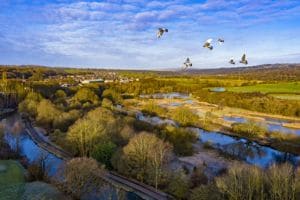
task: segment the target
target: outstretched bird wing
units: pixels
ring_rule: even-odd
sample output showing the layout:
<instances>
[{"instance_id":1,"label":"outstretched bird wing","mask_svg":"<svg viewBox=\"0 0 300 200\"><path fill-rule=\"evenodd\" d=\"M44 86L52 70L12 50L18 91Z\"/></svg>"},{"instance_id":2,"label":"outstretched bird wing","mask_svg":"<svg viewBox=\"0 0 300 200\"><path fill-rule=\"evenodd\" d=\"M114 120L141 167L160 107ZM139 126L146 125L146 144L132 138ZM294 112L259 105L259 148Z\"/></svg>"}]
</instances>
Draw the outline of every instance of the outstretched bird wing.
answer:
<instances>
[{"instance_id":1,"label":"outstretched bird wing","mask_svg":"<svg viewBox=\"0 0 300 200\"><path fill-rule=\"evenodd\" d=\"M211 39L206 40L205 44L206 43L207 43L211 44L213 40L214 39L209 38Z\"/></svg>"}]
</instances>

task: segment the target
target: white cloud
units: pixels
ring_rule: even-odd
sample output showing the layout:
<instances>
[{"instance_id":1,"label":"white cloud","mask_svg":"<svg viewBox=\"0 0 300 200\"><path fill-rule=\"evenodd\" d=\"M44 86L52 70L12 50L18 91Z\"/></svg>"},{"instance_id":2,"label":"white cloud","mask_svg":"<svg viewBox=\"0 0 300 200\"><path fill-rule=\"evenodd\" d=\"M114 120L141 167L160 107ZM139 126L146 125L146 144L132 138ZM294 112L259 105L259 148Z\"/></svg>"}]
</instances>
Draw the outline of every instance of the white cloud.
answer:
<instances>
[{"instance_id":1,"label":"white cloud","mask_svg":"<svg viewBox=\"0 0 300 200\"><path fill-rule=\"evenodd\" d=\"M290 19L300 15L300 4L295 0L288 1L256 0L208 0L202 3L192 3L188 0L162 1L131 0L81 1L73 1L63 0L56 3L49 3L38 7L33 6L27 11L28 5L22 8L21 3L17 5L14 21L12 17L0 13L0 32L3 36L0 43L9 43L14 49L30 51L34 49L41 54L52 55L59 55L69 60L80 60L84 63L102 66L114 66L169 67L180 66L185 57L193 57L196 66L202 67L219 65L233 55L239 57L246 47L241 48L241 44L247 42L248 49L254 54L262 53L251 50L256 46L238 29L242 26L248 28L268 22ZM226 42L236 45L217 48L212 53L203 49L201 43L208 37L218 37L227 36ZM156 40L156 27L164 26L171 30L160 40ZM270 55L271 48L265 47L266 56ZM8 17L12 21L13 25L8 26ZM266 39L264 35L260 35L261 39ZM283 41L288 39L282 36Z\"/></svg>"}]
</instances>

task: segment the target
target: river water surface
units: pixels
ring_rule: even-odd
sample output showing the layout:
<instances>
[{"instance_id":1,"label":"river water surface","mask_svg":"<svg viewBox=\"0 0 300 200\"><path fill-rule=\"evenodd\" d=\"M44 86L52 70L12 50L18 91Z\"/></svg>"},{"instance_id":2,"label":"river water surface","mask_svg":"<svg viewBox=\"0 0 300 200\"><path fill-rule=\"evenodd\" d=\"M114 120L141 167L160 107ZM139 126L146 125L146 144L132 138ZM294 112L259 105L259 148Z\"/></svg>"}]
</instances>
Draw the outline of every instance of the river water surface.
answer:
<instances>
[{"instance_id":1,"label":"river water surface","mask_svg":"<svg viewBox=\"0 0 300 200\"><path fill-rule=\"evenodd\" d=\"M293 154L284 152L274 149L270 147L260 145L260 144L236 137L225 135L221 133L217 132L206 131L202 129L198 128L189 128L198 134L200 143L206 143L228 155L232 156L246 162L250 164L256 165L264 168L276 163L288 162L295 166L299 164L300 160L300 156ZM179 126L177 123L172 120L168 119L162 119L156 116L157 117L144 116L141 112L137 112L137 119L147 122L154 125L160 125L165 124ZM246 122L241 118L237 118L236 121L241 123Z\"/></svg>"}]
</instances>

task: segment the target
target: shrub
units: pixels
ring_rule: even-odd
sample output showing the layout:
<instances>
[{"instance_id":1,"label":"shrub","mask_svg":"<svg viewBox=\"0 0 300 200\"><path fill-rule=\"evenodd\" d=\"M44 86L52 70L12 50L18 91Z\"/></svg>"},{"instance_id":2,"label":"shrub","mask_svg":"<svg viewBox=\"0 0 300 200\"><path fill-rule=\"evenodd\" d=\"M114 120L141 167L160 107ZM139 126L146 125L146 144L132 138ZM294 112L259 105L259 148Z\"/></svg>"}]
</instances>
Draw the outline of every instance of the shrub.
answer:
<instances>
[{"instance_id":1,"label":"shrub","mask_svg":"<svg viewBox=\"0 0 300 200\"><path fill-rule=\"evenodd\" d=\"M43 181L48 179L48 175L49 169L47 168L46 161L48 156L46 155L41 155L37 160L30 164L29 165L27 169L29 174L29 179L32 181Z\"/></svg>"},{"instance_id":2,"label":"shrub","mask_svg":"<svg viewBox=\"0 0 300 200\"><path fill-rule=\"evenodd\" d=\"M167 109L164 108L156 104L152 101L150 101L150 102L144 105L142 109L142 112L148 115L155 116L161 116L166 114L167 113Z\"/></svg>"},{"instance_id":3,"label":"shrub","mask_svg":"<svg viewBox=\"0 0 300 200\"><path fill-rule=\"evenodd\" d=\"M267 129L266 128L259 125L253 122L249 122L245 123L236 123L232 124L232 131L236 133L240 134L247 137L264 137L266 135L267 131Z\"/></svg>"},{"instance_id":4,"label":"shrub","mask_svg":"<svg viewBox=\"0 0 300 200\"><path fill-rule=\"evenodd\" d=\"M177 199L186 199L186 198L188 195L189 188L188 179L184 173L185 172L180 171L178 172L174 172L169 181L168 188L167 186L167 191L171 194Z\"/></svg>"},{"instance_id":5,"label":"shrub","mask_svg":"<svg viewBox=\"0 0 300 200\"><path fill-rule=\"evenodd\" d=\"M296 191L296 185L294 171L292 166L288 164L283 164L278 166L274 165L271 166L268 171L268 180L267 182L270 199L276 200L280 200L284 199L291 200L295 199Z\"/></svg>"},{"instance_id":6,"label":"shrub","mask_svg":"<svg viewBox=\"0 0 300 200\"><path fill-rule=\"evenodd\" d=\"M67 97L67 94L62 90L57 90L55 93L55 97L61 99L63 99Z\"/></svg>"},{"instance_id":7,"label":"shrub","mask_svg":"<svg viewBox=\"0 0 300 200\"><path fill-rule=\"evenodd\" d=\"M111 100L114 104L118 104L122 103L123 99L120 93L119 93L113 89L107 89L103 91L102 96L103 98L107 98Z\"/></svg>"},{"instance_id":8,"label":"shrub","mask_svg":"<svg viewBox=\"0 0 300 200\"><path fill-rule=\"evenodd\" d=\"M188 108L184 107L180 107L182 108L177 108L173 111L171 111L169 115L171 116L171 118L178 122L183 126L189 126L194 125L198 123L199 123L199 119L198 115L193 112L193 111Z\"/></svg>"},{"instance_id":9,"label":"shrub","mask_svg":"<svg viewBox=\"0 0 300 200\"><path fill-rule=\"evenodd\" d=\"M112 169L112 166L110 161L117 148L117 146L113 143L109 141L108 142L102 143L100 143L94 147L93 151L91 152L91 156L98 161L103 164L109 169Z\"/></svg>"},{"instance_id":10,"label":"shrub","mask_svg":"<svg viewBox=\"0 0 300 200\"><path fill-rule=\"evenodd\" d=\"M192 190L191 195L191 200L223 200L222 196L218 190L218 187L217 189L214 183L206 185L201 185L198 187Z\"/></svg>"},{"instance_id":11,"label":"shrub","mask_svg":"<svg viewBox=\"0 0 300 200\"><path fill-rule=\"evenodd\" d=\"M108 109L112 109L113 107L113 103L110 99L104 98L102 101L102 105L101 106Z\"/></svg>"},{"instance_id":12,"label":"shrub","mask_svg":"<svg viewBox=\"0 0 300 200\"><path fill-rule=\"evenodd\" d=\"M183 128L176 128L172 126L167 126L166 128L162 130L158 133L160 137L168 141L172 144L174 148L174 152L178 155L183 156L188 156L192 155L194 151L193 149L193 145L197 140L197 136L195 132L187 130Z\"/></svg>"},{"instance_id":13,"label":"shrub","mask_svg":"<svg viewBox=\"0 0 300 200\"><path fill-rule=\"evenodd\" d=\"M204 168L202 166L194 168L193 172L191 176L190 182L191 186L191 188L194 188L200 185L203 185L208 183L208 177L205 175Z\"/></svg>"},{"instance_id":14,"label":"shrub","mask_svg":"<svg viewBox=\"0 0 300 200\"><path fill-rule=\"evenodd\" d=\"M89 103L97 104L99 102L99 98L94 91L95 90L93 90L89 88L83 87L85 88L80 88L74 96L73 99L76 101L78 101L82 103L91 102Z\"/></svg>"}]
</instances>

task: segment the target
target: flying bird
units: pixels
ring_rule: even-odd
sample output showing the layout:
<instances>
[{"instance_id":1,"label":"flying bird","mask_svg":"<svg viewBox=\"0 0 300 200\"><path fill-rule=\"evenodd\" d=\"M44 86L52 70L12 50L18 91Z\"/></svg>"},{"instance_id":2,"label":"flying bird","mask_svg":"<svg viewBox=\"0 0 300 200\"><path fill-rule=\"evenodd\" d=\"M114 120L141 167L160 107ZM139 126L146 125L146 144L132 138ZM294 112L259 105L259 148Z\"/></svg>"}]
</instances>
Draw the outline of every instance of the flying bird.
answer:
<instances>
[{"instance_id":1,"label":"flying bird","mask_svg":"<svg viewBox=\"0 0 300 200\"><path fill-rule=\"evenodd\" d=\"M209 48L207 49L213 50L213 46L211 44L213 40L214 39L210 39L206 40L206 41L203 46L205 48Z\"/></svg>"},{"instance_id":2,"label":"flying bird","mask_svg":"<svg viewBox=\"0 0 300 200\"><path fill-rule=\"evenodd\" d=\"M246 54L243 54L242 59L241 57L240 63L247 65L248 63L248 62L246 58Z\"/></svg>"},{"instance_id":3,"label":"flying bird","mask_svg":"<svg viewBox=\"0 0 300 200\"><path fill-rule=\"evenodd\" d=\"M229 62L230 64L235 65L235 62L233 57L232 57Z\"/></svg>"},{"instance_id":4,"label":"flying bird","mask_svg":"<svg viewBox=\"0 0 300 200\"><path fill-rule=\"evenodd\" d=\"M161 38L165 32L168 32L168 29L164 28L158 28L157 34L157 38Z\"/></svg>"},{"instance_id":5,"label":"flying bird","mask_svg":"<svg viewBox=\"0 0 300 200\"><path fill-rule=\"evenodd\" d=\"M224 42L224 39L219 38L218 41L221 46Z\"/></svg>"},{"instance_id":6,"label":"flying bird","mask_svg":"<svg viewBox=\"0 0 300 200\"><path fill-rule=\"evenodd\" d=\"M183 70L183 71L190 67L192 67L192 64L189 58L188 57L184 63L183 64L183 68L182 66Z\"/></svg>"}]
</instances>

